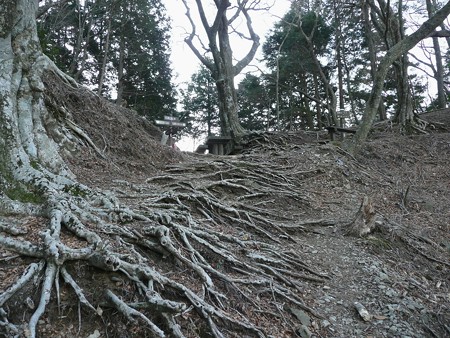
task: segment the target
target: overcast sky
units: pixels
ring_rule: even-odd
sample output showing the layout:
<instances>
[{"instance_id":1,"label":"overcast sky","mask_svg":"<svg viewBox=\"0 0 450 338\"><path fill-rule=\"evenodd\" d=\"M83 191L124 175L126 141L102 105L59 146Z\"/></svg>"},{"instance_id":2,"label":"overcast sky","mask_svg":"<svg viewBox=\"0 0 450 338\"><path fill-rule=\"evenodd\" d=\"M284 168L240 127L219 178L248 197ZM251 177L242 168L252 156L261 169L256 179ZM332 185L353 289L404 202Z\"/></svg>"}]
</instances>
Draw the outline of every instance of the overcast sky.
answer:
<instances>
[{"instance_id":1,"label":"overcast sky","mask_svg":"<svg viewBox=\"0 0 450 338\"><path fill-rule=\"evenodd\" d=\"M175 83L188 82L192 74L198 70L200 64L198 60L183 40L191 30L190 24L185 15L185 9L181 0L163 0L168 14L172 20L172 37L171 50L172 48L171 58L173 69L176 76ZM261 44L256 59L261 58L261 47L265 36L273 26L275 22L287 12L290 4L290 0L268 0L266 1L275 3L269 12L263 12L251 13L254 29L261 39ZM249 44L245 45L239 38L232 41L233 54L237 57L247 53L249 49ZM195 0L187 0L191 5L191 13L196 14ZM247 33L245 22L242 22L242 32ZM200 22L196 22L198 31L203 31ZM203 0L206 3L212 0ZM212 18L215 13L211 13Z\"/></svg>"}]
</instances>

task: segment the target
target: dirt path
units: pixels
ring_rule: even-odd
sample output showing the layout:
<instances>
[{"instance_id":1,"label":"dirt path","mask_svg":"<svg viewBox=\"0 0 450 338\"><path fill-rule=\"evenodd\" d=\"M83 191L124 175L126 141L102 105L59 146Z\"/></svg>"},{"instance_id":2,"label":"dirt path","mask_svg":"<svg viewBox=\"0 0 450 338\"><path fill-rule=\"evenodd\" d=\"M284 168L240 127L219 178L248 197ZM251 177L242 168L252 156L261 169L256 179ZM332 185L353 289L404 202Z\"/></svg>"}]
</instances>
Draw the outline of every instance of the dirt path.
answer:
<instances>
[{"instance_id":1,"label":"dirt path","mask_svg":"<svg viewBox=\"0 0 450 338\"><path fill-rule=\"evenodd\" d=\"M430 280L425 279L421 272L429 266L426 262L416 261L414 266L412 262L406 262L398 255L404 255L374 236L365 241L336 235L333 228L323 229L316 229L324 234L311 233L298 239L305 262L329 274L330 278L325 284L320 286L310 283L305 285L304 296L312 307L325 316L324 320L313 319L312 327L316 328L315 334L324 337L424 337L431 336L444 337L449 334L444 326L449 324L448 312L443 311L449 304L448 288L442 288L448 281L441 278ZM355 301L364 306L372 317L367 322L356 312Z\"/></svg>"},{"instance_id":2,"label":"dirt path","mask_svg":"<svg viewBox=\"0 0 450 338\"><path fill-rule=\"evenodd\" d=\"M230 156L182 154L161 146L149 134L150 124L136 117L127 124L112 107L110 112L101 114L103 130L89 124L95 111L79 112L75 120L105 152L106 162L85 147L68 161L82 184L111 191L123 206L151 218L154 224L167 226L168 235L178 247L172 254L184 254L175 259L156 242L148 242L149 251L137 245L129 255L141 255L164 275L186 284L200 297L213 302L232 316L249 318L272 337L333 337L337 338L412 337L450 337L450 139L448 115L441 119L443 126L427 135L403 136L393 132L388 125L377 127L360 156L355 158L344 151L339 142L325 143L326 133L299 133L267 136L248 146L242 154ZM100 319L73 307L79 302L66 285L62 285L62 305L56 306L53 297L49 312L39 325L43 337L81 336L90 338L107 336L140 337L142 327L131 323L107 307ZM122 274L99 271L78 263L70 267L91 301L104 307L103 291L106 285L131 300L137 294L134 284ZM372 199L379 222L377 231L363 238L345 235L345 225L352 221L364 197ZM2 249L0 253L0 290L5 290L30 262ZM193 272L190 259L195 249L208 266L207 271L215 271L214 284L225 297L216 303ZM108 238L109 245L119 247L125 237L133 245L136 236L143 238L142 229L149 225L132 218L110 219L123 235ZM42 218L16 219L1 216L0 222L26 228L31 241L46 227L48 220ZM210 337L198 329L199 320L192 312L177 316L187 337ZM19 322L32 305L23 303L32 298L18 296L8 311L15 312ZM201 238L190 249L182 241L193 228ZM264 282L275 281L278 293L265 284L261 287L255 280L256 271L263 272ZM224 276L237 279L241 291L224 283ZM64 240L74 246L80 245L71 233L64 233ZM369 311L365 320L355 307L355 303ZM279 266L274 258L278 254L285 255ZM278 274L285 266L297 268ZM440 114L430 115L430 119L439 120ZM173 217L163 217L168 209ZM229 251L233 259L224 259ZM183 297L169 293L167 297ZM253 269L253 276L245 267Z\"/></svg>"}]
</instances>

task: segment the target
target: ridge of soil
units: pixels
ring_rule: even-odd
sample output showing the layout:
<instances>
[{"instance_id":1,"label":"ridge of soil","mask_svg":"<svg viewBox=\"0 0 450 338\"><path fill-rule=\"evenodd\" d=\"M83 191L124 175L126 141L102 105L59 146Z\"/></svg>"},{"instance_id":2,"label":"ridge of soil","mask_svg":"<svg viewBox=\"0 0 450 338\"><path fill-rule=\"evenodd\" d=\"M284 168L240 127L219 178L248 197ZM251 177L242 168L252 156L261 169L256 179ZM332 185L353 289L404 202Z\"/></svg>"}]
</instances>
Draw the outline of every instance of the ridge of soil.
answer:
<instances>
[{"instance_id":1,"label":"ridge of soil","mask_svg":"<svg viewBox=\"0 0 450 338\"><path fill-rule=\"evenodd\" d=\"M280 198L254 197L252 207L260 206L272 214L279 224L292 229L287 231L288 240L281 236L278 244L323 277L321 281L307 279L299 281L298 293L306 305L314 310L313 314L285 304L279 299L261 298L258 302L276 304L279 313L249 314L273 337L450 337L450 110L425 114L421 117L437 124L437 128L424 135L403 136L393 132L388 124L377 125L360 154L355 158L344 151L339 141L325 143L326 133L309 133L265 134L251 138L242 154L227 156L202 155L178 152L159 144L160 131L132 111L101 100L90 102L90 109L81 109L76 94L69 109L75 123L84 130L105 156L104 160L81 140L79 149L67 159L71 169L81 182L89 186L110 190L129 206L138 208L140 204L128 194L139 189L142 182L151 182L156 190L165 192L167 180L183 179L197 185L207 184L213 175L220 177L227 172L227 161L233 161L233 166L248 162L260 167L262 178L266 167L278 168L282 177L284 168L296 173L297 181L291 182L302 195ZM78 333L84 337L106 337L107 329L97 331L98 321L83 318L83 329L78 331L78 317L73 313L69 319L47 317L42 319L41 336L61 337ZM376 231L363 238L346 235L346 230L366 196L371 199L378 218ZM0 250L0 291L14 278L14 259L3 260L7 253ZM244 193L240 190L225 186L213 192L232 206ZM140 337L124 323L103 323L114 326L117 337ZM239 224L223 224L222 232L239 236ZM92 277L85 282L95 289L102 289L107 281ZM358 313L355 303L362 305L371 316L365 319ZM10 220L15 223L38 222L43 220ZM70 97L70 92L64 92L63 97ZM264 184L264 179L253 184ZM191 336L203 336L197 332Z\"/></svg>"},{"instance_id":2,"label":"ridge of soil","mask_svg":"<svg viewBox=\"0 0 450 338\"><path fill-rule=\"evenodd\" d=\"M362 152L354 159L341 150L339 141L325 144L316 142L329 137L324 133L310 133L298 132L253 139L244 154L231 156L263 165L273 162L305 171L319 167L323 174L303 183L302 189L315 196L310 210L289 206L289 201L272 202L271 208L288 213L293 222L314 218L335 219L337 224L329 226L309 226L294 237L298 241L290 247L304 261L331 278L324 284L304 283L303 300L326 318L320 319L309 316L298 318L299 326L304 321L309 324L308 329L314 337L450 337L450 184L450 109L420 115L437 126L430 134L409 136L398 135L385 123L376 127ZM364 239L342 235L342 227L357 211L364 196L371 197L378 213L394 223ZM226 157L185 153L181 155L176 153L172 156L179 166L192 162L226 161ZM408 246L389 229L399 225L423 237L417 246ZM355 301L364 305L372 316L371 320L366 322L358 314L354 306ZM166 169L162 168L152 175L161 175ZM224 198L233 199L233 191L228 196L225 191ZM308 334L298 330L296 336ZM401 202L407 190L406 202ZM125 162L136 160L130 156ZM285 337L275 333L273 337ZM98 179L104 183L108 178ZM425 240L433 241L430 246ZM173 150L166 147L171 155ZM93 177L83 177L89 181Z\"/></svg>"}]
</instances>

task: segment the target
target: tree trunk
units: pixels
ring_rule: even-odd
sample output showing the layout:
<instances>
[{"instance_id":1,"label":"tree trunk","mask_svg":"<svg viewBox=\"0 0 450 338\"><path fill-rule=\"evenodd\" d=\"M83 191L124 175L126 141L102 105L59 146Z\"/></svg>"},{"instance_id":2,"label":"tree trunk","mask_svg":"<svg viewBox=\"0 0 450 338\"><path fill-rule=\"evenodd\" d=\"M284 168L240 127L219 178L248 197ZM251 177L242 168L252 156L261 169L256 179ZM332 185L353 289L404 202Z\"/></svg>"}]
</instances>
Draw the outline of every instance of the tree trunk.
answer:
<instances>
[{"instance_id":1,"label":"tree trunk","mask_svg":"<svg viewBox=\"0 0 450 338\"><path fill-rule=\"evenodd\" d=\"M376 68L376 52L373 37L371 25L370 26L369 7L367 1L364 1L362 5L362 11L364 26L364 30L366 37L369 55L370 63L370 69L371 79L373 82L375 78ZM379 116L380 120L386 120L387 118L385 107L382 101L378 108L379 112Z\"/></svg>"},{"instance_id":2,"label":"tree trunk","mask_svg":"<svg viewBox=\"0 0 450 338\"><path fill-rule=\"evenodd\" d=\"M108 56L110 44L109 42L110 38L112 21L112 11L110 7L110 11L108 21L106 36L103 48L103 59L101 64L99 76L99 80L97 92L98 95L101 96L103 91L103 87L106 71L106 69L108 61Z\"/></svg>"},{"instance_id":3,"label":"tree trunk","mask_svg":"<svg viewBox=\"0 0 450 338\"><path fill-rule=\"evenodd\" d=\"M317 74L313 74L314 90L314 94L316 99L317 99L316 103L317 123L317 128L320 130L322 130L323 125L322 124L322 108L320 94L319 83Z\"/></svg>"},{"instance_id":4,"label":"tree trunk","mask_svg":"<svg viewBox=\"0 0 450 338\"><path fill-rule=\"evenodd\" d=\"M410 124L413 124L414 116L411 90L408 73L408 58L406 53L400 57L398 61L394 63L396 77L397 83L397 95L398 101L396 114L394 118L394 121L400 124L404 128L409 129Z\"/></svg>"},{"instance_id":5,"label":"tree trunk","mask_svg":"<svg viewBox=\"0 0 450 338\"><path fill-rule=\"evenodd\" d=\"M123 101L124 81L124 68L125 46L125 39L123 34L121 34L120 38L118 68L118 75L117 94L116 103L121 105L126 106Z\"/></svg>"},{"instance_id":6,"label":"tree trunk","mask_svg":"<svg viewBox=\"0 0 450 338\"><path fill-rule=\"evenodd\" d=\"M279 46L277 51L278 53L276 59L276 73L275 86L275 90L276 106L275 104L276 112L276 119L275 126L276 124L276 129L280 130L280 98L280 64L279 59L281 54L281 50L283 47L286 41L292 26L292 25L293 24L289 25L288 31L283 38L283 39Z\"/></svg>"},{"instance_id":7,"label":"tree trunk","mask_svg":"<svg viewBox=\"0 0 450 338\"><path fill-rule=\"evenodd\" d=\"M447 104L445 89L444 80L444 69L442 59L442 55L438 37L433 37L433 47L435 55L436 69L434 74L437 85L437 100L438 108L446 108ZM434 14L435 10L435 0L433 4L430 0L426 0L428 15L430 18Z\"/></svg>"},{"instance_id":8,"label":"tree trunk","mask_svg":"<svg viewBox=\"0 0 450 338\"><path fill-rule=\"evenodd\" d=\"M53 70L65 78L52 62L41 52L36 31L36 24L34 20L19 20L16 16L7 20L14 20L15 27L3 27L1 36L0 83L1 108L2 146L4 147L2 159L2 166L9 171L1 173L4 177L10 175L14 176L19 180L27 182L33 179L44 179L41 172L32 167L31 163L39 163L54 175L61 175L67 178L72 177L58 153L58 147L47 134L43 119L50 119L47 113L42 92L44 87L41 77L44 71ZM36 11L36 1L28 0L17 1L16 11L12 10L14 1L9 1L2 5L7 14L15 14L19 11L23 11L25 17L34 19ZM11 6L9 9L4 6Z\"/></svg>"},{"instance_id":9,"label":"tree trunk","mask_svg":"<svg viewBox=\"0 0 450 338\"><path fill-rule=\"evenodd\" d=\"M216 87L218 92L219 104L219 112L222 135L229 136L235 135L239 137L246 132L239 122L237 96L234 81L235 73L234 75L232 50L230 44L228 30L228 21L225 12L222 16L219 26L218 32L219 48L215 57L216 63L216 72L213 73L213 77L216 82Z\"/></svg>"},{"instance_id":10,"label":"tree trunk","mask_svg":"<svg viewBox=\"0 0 450 338\"><path fill-rule=\"evenodd\" d=\"M351 107L351 114L353 117L355 125L359 125L359 121L356 112L355 104L350 80L351 78L350 70L344 58L343 63L346 75L346 84L350 103Z\"/></svg>"},{"instance_id":11,"label":"tree trunk","mask_svg":"<svg viewBox=\"0 0 450 338\"><path fill-rule=\"evenodd\" d=\"M239 122L237 98L236 89L234 85L234 79L251 61L255 55L259 44L259 37L253 30L251 19L245 6L250 4L246 2L238 4L235 14L229 21L227 17L227 11L231 4L228 0L214 1L217 9L216 15L212 24L209 23L203 7L202 1L196 1L196 5L204 28L208 38L208 47L207 52L212 54L213 62L209 61L194 45L194 39L197 38L195 24L191 17L190 8L186 0L182 0L187 11L186 14L192 26L192 31L185 41L197 57L211 72L213 78L215 79L219 102L219 111L222 134L238 139L242 137L246 132ZM232 49L230 45L228 28L231 23L243 14L252 43L252 45L246 56L233 65Z\"/></svg>"},{"instance_id":12,"label":"tree trunk","mask_svg":"<svg viewBox=\"0 0 450 338\"><path fill-rule=\"evenodd\" d=\"M402 127L408 131L411 131L409 127L414 125L413 99L411 87L409 79L408 66L409 63L407 51L394 63L395 71L396 71L398 104L396 116L393 120L399 122ZM400 0L398 4L398 18L394 20L394 24L389 26L394 26L394 31L390 32L390 35L393 36L392 40L397 43L404 39L403 1Z\"/></svg>"},{"instance_id":13,"label":"tree trunk","mask_svg":"<svg viewBox=\"0 0 450 338\"><path fill-rule=\"evenodd\" d=\"M333 6L336 28L335 40L336 57L337 61L338 79L339 104L339 109L343 111L345 109L344 94L344 88L343 81L344 81L342 56L341 37L342 39L341 26L341 19L338 11L336 2L334 1Z\"/></svg>"},{"instance_id":14,"label":"tree trunk","mask_svg":"<svg viewBox=\"0 0 450 338\"><path fill-rule=\"evenodd\" d=\"M390 66L400 57L412 48L419 42L424 39L434 31L447 17L450 13L450 0L444 6L425 22L413 33L406 37L391 48L385 55L379 64L373 84L371 94L366 107L361 124L356 133L355 136L346 146L349 151L353 153L357 151L364 143L375 119L381 99L381 95L383 90L384 81L388 72Z\"/></svg>"}]
</instances>

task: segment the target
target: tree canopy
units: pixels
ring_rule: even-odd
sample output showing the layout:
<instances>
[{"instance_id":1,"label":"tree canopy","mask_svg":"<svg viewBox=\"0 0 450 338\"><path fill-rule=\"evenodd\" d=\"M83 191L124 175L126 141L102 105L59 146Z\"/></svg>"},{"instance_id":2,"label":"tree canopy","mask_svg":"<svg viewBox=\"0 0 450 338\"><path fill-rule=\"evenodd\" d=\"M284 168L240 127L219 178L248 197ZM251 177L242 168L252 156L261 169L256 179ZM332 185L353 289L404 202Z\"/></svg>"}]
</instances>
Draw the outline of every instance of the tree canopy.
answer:
<instances>
[{"instance_id":1,"label":"tree canopy","mask_svg":"<svg viewBox=\"0 0 450 338\"><path fill-rule=\"evenodd\" d=\"M170 48L169 43L170 21L161 0L129 0L125 1L109 0L99 1L65 1L59 6L50 8L38 18L38 32L43 50L59 67L82 83L96 89L99 94L115 99L117 103L134 109L150 119L158 118L175 113L176 98L174 85L172 81L172 69L170 63Z\"/></svg>"}]
</instances>

